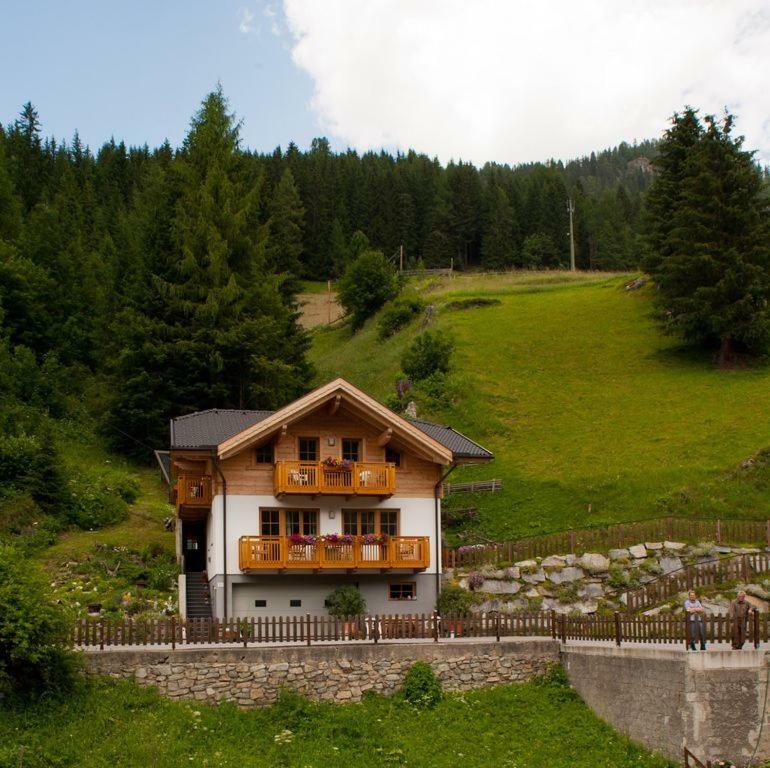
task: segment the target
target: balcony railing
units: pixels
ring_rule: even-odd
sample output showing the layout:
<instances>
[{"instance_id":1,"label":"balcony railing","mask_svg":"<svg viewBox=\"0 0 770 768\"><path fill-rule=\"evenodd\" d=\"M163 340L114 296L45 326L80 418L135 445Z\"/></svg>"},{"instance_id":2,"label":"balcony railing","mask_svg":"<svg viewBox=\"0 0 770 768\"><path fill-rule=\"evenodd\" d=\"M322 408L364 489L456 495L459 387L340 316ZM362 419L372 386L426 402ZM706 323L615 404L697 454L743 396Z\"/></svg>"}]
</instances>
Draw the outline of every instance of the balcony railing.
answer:
<instances>
[{"instance_id":1,"label":"balcony railing","mask_svg":"<svg viewBox=\"0 0 770 768\"><path fill-rule=\"evenodd\" d=\"M275 465L274 479L275 495L290 494L316 495L318 494L350 496L355 495L390 496L395 492L396 480L395 464L382 462L352 462L347 469L328 467L324 462L277 461Z\"/></svg>"},{"instance_id":2,"label":"balcony railing","mask_svg":"<svg viewBox=\"0 0 770 768\"><path fill-rule=\"evenodd\" d=\"M177 507L210 507L212 500L212 478L208 475L179 475L177 480L176 489L176 501Z\"/></svg>"},{"instance_id":3,"label":"balcony railing","mask_svg":"<svg viewBox=\"0 0 770 768\"><path fill-rule=\"evenodd\" d=\"M368 543L367 537L353 537L352 541L331 542L322 538L305 537L299 542L289 536L244 536L239 539L239 567L243 571L301 569L306 570L366 570L405 569L422 570L428 567L430 558L428 537L412 537L402 536L390 537L383 543Z\"/></svg>"}]
</instances>

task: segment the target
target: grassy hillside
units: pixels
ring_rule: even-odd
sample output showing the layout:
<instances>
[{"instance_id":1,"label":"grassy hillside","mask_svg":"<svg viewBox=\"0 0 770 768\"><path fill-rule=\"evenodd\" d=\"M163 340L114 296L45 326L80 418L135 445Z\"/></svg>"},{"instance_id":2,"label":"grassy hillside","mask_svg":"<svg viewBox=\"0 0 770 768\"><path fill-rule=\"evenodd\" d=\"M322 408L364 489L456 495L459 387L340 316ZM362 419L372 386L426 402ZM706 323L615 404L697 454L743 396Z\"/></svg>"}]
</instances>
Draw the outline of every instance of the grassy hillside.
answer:
<instances>
[{"instance_id":1,"label":"grassy hillside","mask_svg":"<svg viewBox=\"0 0 770 768\"><path fill-rule=\"evenodd\" d=\"M709 359L681 353L675 340L662 335L652 319L649 289L628 293L623 287L629 276L533 273L504 276L472 276L412 285L439 310L430 326L452 334L457 341L451 403L431 404L419 415L447 422L492 449L497 458L491 466L464 469L453 474L453 480L498 477L505 481L502 494L453 497L450 504L477 504L481 513L480 530L491 537L511 537L587 524L655 516L671 511L695 515L768 516L768 479L764 464L747 472L734 470L741 461L770 444L770 369L759 367L727 372L716 370ZM420 320L385 342L378 341L373 320L354 337L347 328L315 330L312 356L321 380L340 374L382 399L392 393L402 351L420 327ZM498 299L498 305L452 310L447 303L474 297Z\"/></svg>"},{"instance_id":2,"label":"grassy hillside","mask_svg":"<svg viewBox=\"0 0 770 768\"><path fill-rule=\"evenodd\" d=\"M278 705L261 711L243 712L230 705L210 706L198 703L174 703L128 683L101 682L92 686L88 691L61 704L47 703L11 711L0 709L0 766L53 767L177 768L182 765L317 768L344 768L351 765L376 766L500 766L536 768L590 768L607 765L616 768L664 768L671 764L636 747L596 718L571 690L558 683L535 683L511 685L447 697L435 710L421 711L394 700L373 696L355 705L311 704L294 696L285 697Z\"/></svg>"}]
</instances>

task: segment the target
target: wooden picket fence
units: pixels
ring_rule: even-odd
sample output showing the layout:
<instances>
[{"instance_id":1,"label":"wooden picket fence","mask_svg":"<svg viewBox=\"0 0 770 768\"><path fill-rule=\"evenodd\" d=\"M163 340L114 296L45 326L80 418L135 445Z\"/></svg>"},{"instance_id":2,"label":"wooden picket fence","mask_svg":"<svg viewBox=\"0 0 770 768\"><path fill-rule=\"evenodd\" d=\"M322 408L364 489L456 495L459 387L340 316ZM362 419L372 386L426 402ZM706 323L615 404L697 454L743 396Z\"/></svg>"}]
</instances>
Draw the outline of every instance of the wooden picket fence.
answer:
<instances>
[{"instance_id":1,"label":"wooden picket fence","mask_svg":"<svg viewBox=\"0 0 770 768\"><path fill-rule=\"evenodd\" d=\"M675 644L689 642L690 623L684 616L644 616L616 613L607 615L575 616L549 612L487 613L441 616L434 614L370 615L342 619L326 616L255 617L229 620L201 619L113 620L92 618L77 620L72 639L75 647L92 650L119 647L184 647L206 645L237 645L246 647L267 643L283 645L329 643L378 643L384 641L420 640L437 642L464 638L551 637L565 643L572 641L655 643ZM728 642L731 636L731 618L723 615L705 615L702 620L705 640L712 643ZM770 641L768 614L750 613L747 637L755 646Z\"/></svg>"},{"instance_id":2,"label":"wooden picket fence","mask_svg":"<svg viewBox=\"0 0 770 768\"><path fill-rule=\"evenodd\" d=\"M762 553L735 555L702 563L693 564L668 574L648 583L625 592L625 603L627 611L639 611L664 602L680 593L693 589L697 591L704 587L737 581L748 582L757 576L770 573L770 553Z\"/></svg>"},{"instance_id":3,"label":"wooden picket fence","mask_svg":"<svg viewBox=\"0 0 770 768\"><path fill-rule=\"evenodd\" d=\"M443 491L445 495L450 495L454 493L465 492L494 492L502 490L502 479L492 479L480 481L453 483L443 483Z\"/></svg>"},{"instance_id":4,"label":"wooden picket fence","mask_svg":"<svg viewBox=\"0 0 770 768\"><path fill-rule=\"evenodd\" d=\"M621 548L647 541L713 542L717 544L728 542L735 544L760 544L770 547L770 521L705 519L666 517L565 531L550 534L494 543L462 546L454 549L444 548L443 553L443 564L445 568L470 567L488 564L494 565L556 554L576 554L588 551L606 551L613 548Z\"/></svg>"}]
</instances>

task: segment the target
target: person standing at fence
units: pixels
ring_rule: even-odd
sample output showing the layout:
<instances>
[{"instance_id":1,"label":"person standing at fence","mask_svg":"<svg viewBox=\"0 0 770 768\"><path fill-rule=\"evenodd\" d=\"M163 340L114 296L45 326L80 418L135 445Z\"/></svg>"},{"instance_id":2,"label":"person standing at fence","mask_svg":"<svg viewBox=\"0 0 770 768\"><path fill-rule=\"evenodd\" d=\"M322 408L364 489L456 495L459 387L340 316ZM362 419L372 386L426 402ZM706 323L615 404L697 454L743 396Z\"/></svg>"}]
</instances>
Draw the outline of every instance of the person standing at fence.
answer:
<instances>
[{"instance_id":1,"label":"person standing at fence","mask_svg":"<svg viewBox=\"0 0 770 768\"><path fill-rule=\"evenodd\" d=\"M740 589L735 600L731 602L728 614L731 621L731 631L732 649L741 650L746 640L750 604L746 601L746 592Z\"/></svg>"},{"instance_id":2,"label":"person standing at fence","mask_svg":"<svg viewBox=\"0 0 770 768\"><path fill-rule=\"evenodd\" d=\"M700 650L705 651L706 647L703 624L703 607L694 590L691 590L684 604L684 608L689 617L689 644L690 650L695 651L696 636L700 643Z\"/></svg>"}]
</instances>

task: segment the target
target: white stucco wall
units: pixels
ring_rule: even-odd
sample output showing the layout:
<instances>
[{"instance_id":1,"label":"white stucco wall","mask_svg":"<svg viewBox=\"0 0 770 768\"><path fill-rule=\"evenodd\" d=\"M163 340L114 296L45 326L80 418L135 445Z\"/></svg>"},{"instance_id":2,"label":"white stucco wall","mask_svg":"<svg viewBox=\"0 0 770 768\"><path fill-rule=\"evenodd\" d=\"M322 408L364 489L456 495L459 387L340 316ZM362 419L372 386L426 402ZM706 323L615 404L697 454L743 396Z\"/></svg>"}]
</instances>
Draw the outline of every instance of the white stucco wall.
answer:
<instances>
[{"instance_id":1,"label":"white stucco wall","mask_svg":"<svg viewBox=\"0 0 770 768\"><path fill-rule=\"evenodd\" d=\"M352 499L330 496L319 496L315 498L299 496L280 500L268 495L227 495L227 574L241 574L238 561L238 541L241 536L259 535L259 507L319 509L319 534L342 533L342 509L400 509L400 536L429 536L430 564L425 573L436 573L436 541L434 500L430 498L391 498L383 500L363 497ZM213 500L207 528L207 570L210 575L223 573L224 559L222 549L222 495L216 495Z\"/></svg>"}]
</instances>

